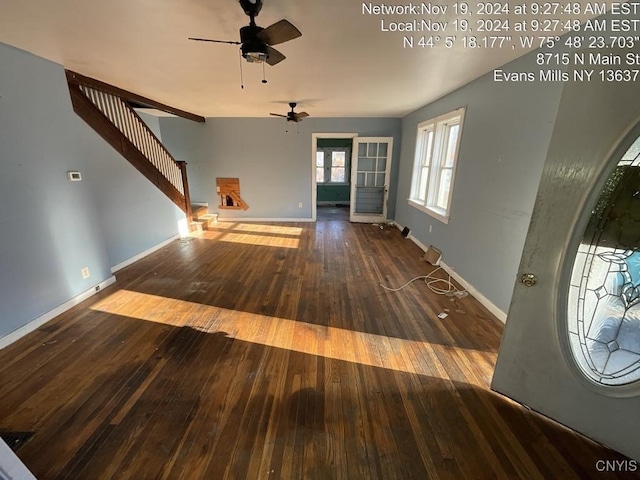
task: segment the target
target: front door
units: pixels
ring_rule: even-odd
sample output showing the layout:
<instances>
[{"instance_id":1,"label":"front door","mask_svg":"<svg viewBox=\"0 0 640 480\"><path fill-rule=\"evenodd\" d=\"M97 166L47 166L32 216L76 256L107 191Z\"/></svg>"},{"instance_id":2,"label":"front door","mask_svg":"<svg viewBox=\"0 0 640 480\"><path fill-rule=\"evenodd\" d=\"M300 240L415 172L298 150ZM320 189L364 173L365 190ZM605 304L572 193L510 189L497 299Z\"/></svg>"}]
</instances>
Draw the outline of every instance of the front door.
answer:
<instances>
[{"instance_id":1,"label":"front door","mask_svg":"<svg viewBox=\"0 0 640 480\"><path fill-rule=\"evenodd\" d=\"M640 103L640 86L632 83L605 84L597 81L565 84L523 254L491 388L636 460L640 459L640 233ZM617 467L621 472L640 468L634 461Z\"/></svg>"},{"instance_id":2,"label":"front door","mask_svg":"<svg viewBox=\"0 0 640 480\"><path fill-rule=\"evenodd\" d=\"M354 141L352 160L350 215L350 222L378 223L386 221L390 171L392 157L393 137L356 137Z\"/></svg>"}]
</instances>

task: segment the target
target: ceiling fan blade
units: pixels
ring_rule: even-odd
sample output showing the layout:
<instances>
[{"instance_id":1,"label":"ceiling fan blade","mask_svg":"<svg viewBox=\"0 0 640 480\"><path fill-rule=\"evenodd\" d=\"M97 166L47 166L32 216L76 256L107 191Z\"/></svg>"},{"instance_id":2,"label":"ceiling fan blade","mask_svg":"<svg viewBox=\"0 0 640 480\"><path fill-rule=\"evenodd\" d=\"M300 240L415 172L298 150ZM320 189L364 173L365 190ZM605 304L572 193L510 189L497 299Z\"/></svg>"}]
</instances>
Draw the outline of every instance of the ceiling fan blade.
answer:
<instances>
[{"instance_id":1,"label":"ceiling fan blade","mask_svg":"<svg viewBox=\"0 0 640 480\"><path fill-rule=\"evenodd\" d=\"M189 40L206 42L219 43L232 44L237 45L241 45L241 42L233 41L226 41L207 39L202 38L198 38L188 37Z\"/></svg>"},{"instance_id":2,"label":"ceiling fan blade","mask_svg":"<svg viewBox=\"0 0 640 480\"><path fill-rule=\"evenodd\" d=\"M287 115L283 115L274 113L270 113L271 116L275 116L280 117L287 118Z\"/></svg>"},{"instance_id":3,"label":"ceiling fan blade","mask_svg":"<svg viewBox=\"0 0 640 480\"><path fill-rule=\"evenodd\" d=\"M305 118L311 116L306 112L301 112L296 114L298 118Z\"/></svg>"},{"instance_id":4,"label":"ceiling fan blade","mask_svg":"<svg viewBox=\"0 0 640 480\"><path fill-rule=\"evenodd\" d=\"M275 45L289 41L299 37L303 34L292 24L288 21L283 19L268 27L261 31L257 34L258 38L269 45Z\"/></svg>"},{"instance_id":5,"label":"ceiling fan blade","mask_svg":"<svg viewBox=\"0 0 640 480\"><path fill-rule=\"evenodd\" d=\"M271 66L273 66L282 61L286 58L282 53L275 49L269 46L267 46L267 52L268 58L267 56L266 63L267 63Z\"/></svg>"}]
</instances>

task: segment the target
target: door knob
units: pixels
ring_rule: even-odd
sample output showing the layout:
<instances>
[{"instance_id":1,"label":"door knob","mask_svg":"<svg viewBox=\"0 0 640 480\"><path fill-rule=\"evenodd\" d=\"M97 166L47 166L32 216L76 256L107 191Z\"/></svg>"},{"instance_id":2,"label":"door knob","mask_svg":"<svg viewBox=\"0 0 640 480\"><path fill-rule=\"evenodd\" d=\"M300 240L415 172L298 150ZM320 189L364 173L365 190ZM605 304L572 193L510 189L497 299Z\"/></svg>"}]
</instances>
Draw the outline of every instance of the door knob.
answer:
<instances>
[{"instance_id":1,"label":"door knob","mask_svg":"<svg viewBox=\"0 0 640 480\"><path fill-rule=\"evenodd\" d=\"M531 287L537 284L538 279L536 275L529 273L524 273L521 277L520 279L523 284L528 287Z\"/></svg>"}]
</instances>

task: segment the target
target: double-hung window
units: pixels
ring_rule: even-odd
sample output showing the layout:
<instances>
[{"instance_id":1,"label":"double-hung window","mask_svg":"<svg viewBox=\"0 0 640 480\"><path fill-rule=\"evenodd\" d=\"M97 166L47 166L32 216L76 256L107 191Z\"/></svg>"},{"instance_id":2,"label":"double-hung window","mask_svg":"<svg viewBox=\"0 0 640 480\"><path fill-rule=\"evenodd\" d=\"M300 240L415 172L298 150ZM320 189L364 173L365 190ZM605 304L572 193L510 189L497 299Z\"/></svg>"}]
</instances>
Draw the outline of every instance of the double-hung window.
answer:
<instances>
[{"instance_id":1,"label":"double-hung window","mask_svg":"<svg viewBox=\"0 0 640 480\"><path fill-rule=\"evenodd\" d=\"M316 155L316 179L317 183L323 183L344 184L349 183L348 175L349 157L351 148L318 148Z\"/></svg>"},{"instance_id":2,"label":"double-hung window","mask_svg":"<svg viewBox=\"0 0 640 480\"><path fill-rule=\"evenodd\" d=\"M450 206L453 188L455 170L464 114L464 109L459 109L442 116L420 123L417 130L414 170L412 180L411 195L409 199L409 204L446 223L448 222L450 214Z\"/></svg>"}]
</instances>

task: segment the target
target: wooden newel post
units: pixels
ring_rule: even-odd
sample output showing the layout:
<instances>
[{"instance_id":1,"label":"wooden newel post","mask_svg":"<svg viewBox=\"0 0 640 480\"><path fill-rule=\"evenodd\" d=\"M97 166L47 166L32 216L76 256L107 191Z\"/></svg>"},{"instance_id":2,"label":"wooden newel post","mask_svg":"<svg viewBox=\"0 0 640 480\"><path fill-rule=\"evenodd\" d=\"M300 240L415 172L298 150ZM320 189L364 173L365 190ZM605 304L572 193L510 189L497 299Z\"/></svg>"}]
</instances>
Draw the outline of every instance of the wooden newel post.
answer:
<instances>
[{"instance_id":1,"label":"wooden newel post","mask_svg":"<svg viewBox=\"0 0 640 480\"><path fill-rule=\"evenodd\" d=\"M192 214L190 198L188 182L187 175L187 161L177 161L181 171L182 180L184 193L185 205L185 212L189 223L192 221Z\"/></svg>"}]
</instances>

